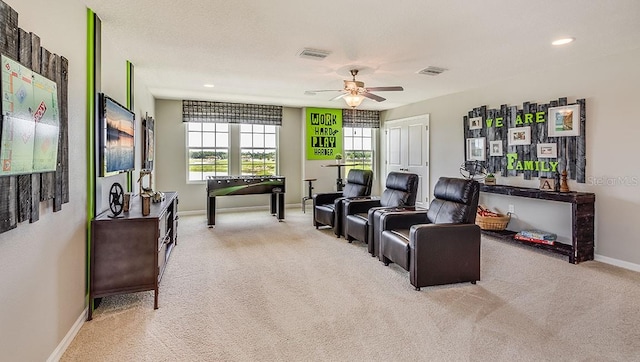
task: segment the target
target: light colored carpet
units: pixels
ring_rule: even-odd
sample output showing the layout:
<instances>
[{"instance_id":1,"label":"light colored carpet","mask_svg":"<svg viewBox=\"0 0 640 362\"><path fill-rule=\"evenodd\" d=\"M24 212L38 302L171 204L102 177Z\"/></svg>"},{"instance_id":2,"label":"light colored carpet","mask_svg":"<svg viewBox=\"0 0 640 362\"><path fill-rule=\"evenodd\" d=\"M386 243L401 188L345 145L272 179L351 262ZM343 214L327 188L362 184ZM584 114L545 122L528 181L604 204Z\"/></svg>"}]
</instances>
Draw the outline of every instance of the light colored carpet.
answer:
<instances>
[{"instance_id":1,"label":"light colored carpet","mask_svg":"<svg viewBox=\"0 0 640 362\"><path fill-rule=\"evenodd\" d=\"M93 321L85 323L63 357L63 361L408 361L524 361L567 360L572 361L639 360L640 354L640 274L596 262L574 265L544 252L487 238L482 241L482 279L476 286L469 283L425 288L416 293L408 281L408 273L395 266L386 267L367 253L365 245L336 238L328 229L318 231L312 226L311 213L304 214L296 209L287 209L286 221L279 223L265 211L218 214L216 229L207 229L205 216L180 217L179 238L161 283L158 310L153 311L153 292L146 292L106 298L95 312Z\"/></svg>"}]
</instances>

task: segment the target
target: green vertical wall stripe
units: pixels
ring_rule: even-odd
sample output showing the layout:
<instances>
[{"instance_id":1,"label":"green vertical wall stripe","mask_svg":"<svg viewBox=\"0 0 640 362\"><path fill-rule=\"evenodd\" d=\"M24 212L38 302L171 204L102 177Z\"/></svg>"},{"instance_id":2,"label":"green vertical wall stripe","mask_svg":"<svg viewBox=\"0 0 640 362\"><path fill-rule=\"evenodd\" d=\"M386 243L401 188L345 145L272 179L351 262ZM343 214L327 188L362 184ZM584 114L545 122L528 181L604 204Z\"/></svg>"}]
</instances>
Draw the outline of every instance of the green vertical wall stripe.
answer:
<instances>
[{"instance_id":1,"label":"green vertical wall stripe","mask_svg":"<svg viewBox=\"0 0 640 362\"><path fill-rule=\"evenodd\" d=\"M134 67L132 63L127 60L126 63L126 88L127 86L126 93L127 101L126 101L128 109L134 112L134 84L133 77ZM133 181L132 170L127 173L127 191L131 192L133 188Z\"/></svg>"},{"instance_id":2,"label":"green vertical wall stripe","mask_svg":"<svg viewBox=\"0 0 640 362\"><path fill-rule=\"evenodd\" d=\"M91 221L95 215L95 177L96 173L95 156L95 69L96 62L95 55L95 38L96 34L95 27L95 14L92 10L87 8L87 39L86 68L87 72L86 77L87 81L86 88L86 131L87 177L87 207L86 264L86 299L89 308L93 308L93 303L89 299L90 278L91 244Z\"/></svg>"}]
</instances>

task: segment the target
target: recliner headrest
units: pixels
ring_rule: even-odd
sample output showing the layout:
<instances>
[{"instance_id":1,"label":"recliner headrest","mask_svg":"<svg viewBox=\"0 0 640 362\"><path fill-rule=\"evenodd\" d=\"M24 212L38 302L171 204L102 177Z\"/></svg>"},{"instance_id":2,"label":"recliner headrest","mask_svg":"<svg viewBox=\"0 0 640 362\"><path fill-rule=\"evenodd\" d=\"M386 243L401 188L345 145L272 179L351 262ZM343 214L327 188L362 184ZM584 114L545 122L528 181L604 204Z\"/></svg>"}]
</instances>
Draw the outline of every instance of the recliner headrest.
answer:
<instances>
[{"instance_id":1,"label":"recliner headrest","mask_svg":"<svg viewBox=\"0 0 640 362\"><path fill-rule=\"evenodd\" d=\"M372 181L372 171L370 170L351 169L347 176L347 183L357 184L364 185L371 185Z\"/></svg>"},{"instance_id":2,"label":"recliner headrest","mask_svg":"<svg viewBox=\"0 0 640 362\"><path fill-rule=\"evenodd\" d=\"M455 178L441 177L436 184L434 190L434 196L435 198L458 203L467 204L474 193L474 182L476 185L478 181Z\"/></svg>"},{"instance_id":3,"label":"recliner headrest","mask_svg":"<svg viewBox=\"0 0 640 362\"><path fill-rule=\"evenodd\" d=\"M407 192L413 192L416 187L418 178L418 175L411 173L391 172L387 175L386 182L386 188L396 190Z\"/></svg>"}]
</instances>

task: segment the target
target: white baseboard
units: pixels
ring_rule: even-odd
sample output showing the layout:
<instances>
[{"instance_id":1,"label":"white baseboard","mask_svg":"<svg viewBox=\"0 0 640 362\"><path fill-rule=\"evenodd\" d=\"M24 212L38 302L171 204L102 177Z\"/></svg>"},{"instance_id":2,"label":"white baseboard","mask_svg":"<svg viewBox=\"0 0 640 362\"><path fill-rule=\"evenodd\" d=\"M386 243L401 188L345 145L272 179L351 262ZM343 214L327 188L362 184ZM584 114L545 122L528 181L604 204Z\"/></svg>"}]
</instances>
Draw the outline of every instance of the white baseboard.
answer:
<instances>
[{"instance_id":1,"label":"white baseboard","mask_svg":"<svg viewBox=\"0 0 640 362\"><path fill-rule=\"evenodd\" d=\"M47 360L47 362L56 362L60 360L62 356L73 340L83 325L87 318L88 308L85 308L74 324L62 340L57 347L52 353Z\"/></svg>"},{"instance_id":2,"label":"white baseboard","mask_svg":"<svg viewBox=\"0 0 640 362\"><path fill-rule=\"evenodd\" d=\"M638 272L640 272L640 265L638 264L633 263L600 255L596 254L594 256L594 260L597 261L608 264L620 267L626 269Z\"/></svg>"}]
</instances>

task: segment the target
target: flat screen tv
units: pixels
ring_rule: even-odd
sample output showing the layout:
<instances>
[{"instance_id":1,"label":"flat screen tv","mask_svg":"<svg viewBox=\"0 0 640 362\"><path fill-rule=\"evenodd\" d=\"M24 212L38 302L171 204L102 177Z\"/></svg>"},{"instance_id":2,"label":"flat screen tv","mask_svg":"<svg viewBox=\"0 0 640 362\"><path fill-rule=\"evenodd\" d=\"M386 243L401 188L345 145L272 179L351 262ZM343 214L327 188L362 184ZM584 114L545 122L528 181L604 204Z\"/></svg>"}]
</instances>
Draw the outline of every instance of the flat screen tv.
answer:
<instances>
[{"instance_id":1,"label":"flat screen tv","mask_svg":"<svg viewBox=\"0 0 640 362\"><path fill-rule=\"evenodd\" d=\"M100 176L108 176L123 172L129 171L135 169L135 114L125 107L113 99L101 93L99 103L101 105L99 118L100 122L100 160L101 164L100 171Z\"/></svg>"}]
</instances>

